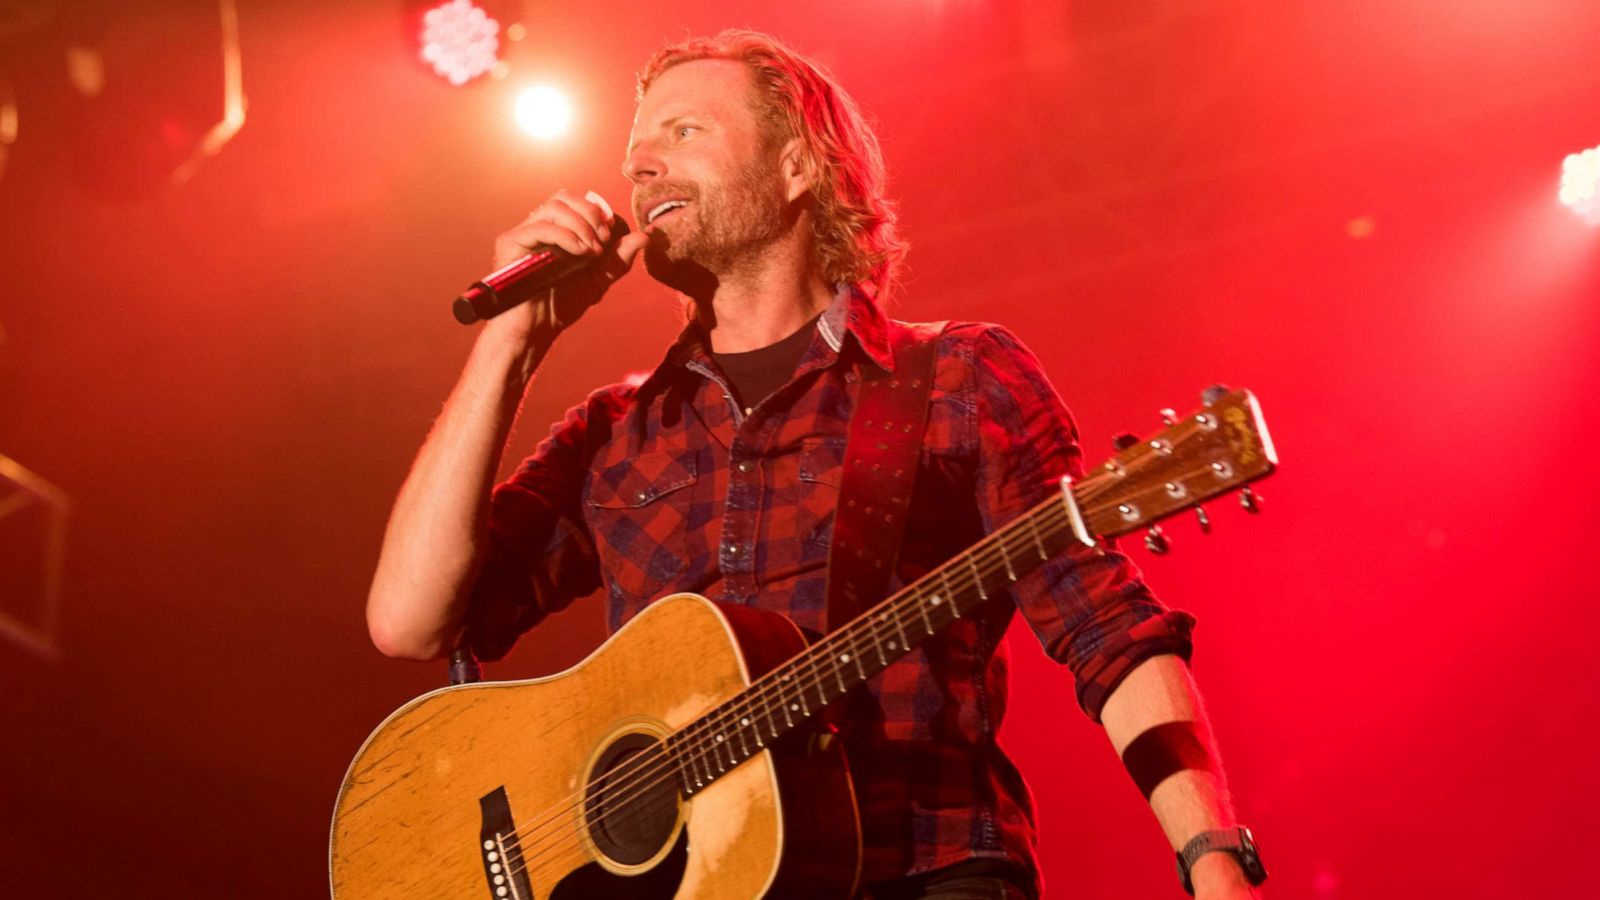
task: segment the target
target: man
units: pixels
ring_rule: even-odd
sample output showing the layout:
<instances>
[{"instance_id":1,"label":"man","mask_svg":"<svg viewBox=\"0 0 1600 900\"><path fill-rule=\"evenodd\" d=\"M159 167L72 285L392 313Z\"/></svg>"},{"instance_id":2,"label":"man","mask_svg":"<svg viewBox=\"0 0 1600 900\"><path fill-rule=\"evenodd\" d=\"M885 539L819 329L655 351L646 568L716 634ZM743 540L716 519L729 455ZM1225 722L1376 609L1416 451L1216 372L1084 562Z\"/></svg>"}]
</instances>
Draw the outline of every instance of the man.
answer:
<instances>
[{"instance_id":1,"label":"man","mask_svg":"<svg viewBox=\"0 0 1600 900\"><path fill-rule=\"evenodd\" d=\"M894 365L888 336L897 328L880 310L902 254L875 140L849 97L817 69L768 36L734 31L664 49L645 69L626 160L638 230L616 240L609 206L597 195L561 191L495 242L497 267L544 243L598 261L584 276L488 322L395 504L369 600L368 621L374 643L392 657L435 659L464 644L495 658L546 613L603 586L612 630L655 598L682 590L783 612L808 630L822 627L823 585L845 436L863 370ZM1037 896L1033 816L1028 789L994 739L1005 705L1004 629L1019 607L1051 655L1073 669L1082 707L1101 722L1148 797L1174 848L1235 825L1188 668L1190 617L1163 608L1115 551L1080 549L1050 563L871 680L853 695L844 732L863 817L866 893L876 898ZM912 579L1046 497L1061 474L1082 468L1070 418L1030 353L1000 327L969 323L949 326L938 340L936 374L916 490L894 587ZM574 409L507 483L489 491L523 391L554 340L643 254L648 273L688 299L691 321L662 364L642 385L605 388ZM1201 852L1191 867L1194 892L1201 898L1254 897L1236 852Z\"/></svg>"}]
</instances>

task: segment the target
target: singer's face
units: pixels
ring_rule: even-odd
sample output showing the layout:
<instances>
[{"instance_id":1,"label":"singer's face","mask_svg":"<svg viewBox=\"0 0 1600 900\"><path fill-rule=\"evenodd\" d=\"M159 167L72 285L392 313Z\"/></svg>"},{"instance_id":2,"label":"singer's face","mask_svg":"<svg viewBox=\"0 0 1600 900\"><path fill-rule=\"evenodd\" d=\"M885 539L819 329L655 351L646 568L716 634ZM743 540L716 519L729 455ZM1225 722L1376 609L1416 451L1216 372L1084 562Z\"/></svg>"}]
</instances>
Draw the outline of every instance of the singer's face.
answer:
<instances>
[{"instance_id":1,"label":"singer's face","mask_svg":"<svg viewBox=\"0 0 1600 900\"><path fill-rule=\"evenodd\" d=\"M687 290L687 281L709 272L721 276L749 261L782 232L786 204L783 181L778 177L778 152L766 134L754 106L754 87L747 69L740 63L723 60L701 60L678 65L664 72L650 87L637 111L623 172L634 183L633 210L637 222L653 238L645 251L646 268L661 282Z\"/></svg>"}]
</instances>

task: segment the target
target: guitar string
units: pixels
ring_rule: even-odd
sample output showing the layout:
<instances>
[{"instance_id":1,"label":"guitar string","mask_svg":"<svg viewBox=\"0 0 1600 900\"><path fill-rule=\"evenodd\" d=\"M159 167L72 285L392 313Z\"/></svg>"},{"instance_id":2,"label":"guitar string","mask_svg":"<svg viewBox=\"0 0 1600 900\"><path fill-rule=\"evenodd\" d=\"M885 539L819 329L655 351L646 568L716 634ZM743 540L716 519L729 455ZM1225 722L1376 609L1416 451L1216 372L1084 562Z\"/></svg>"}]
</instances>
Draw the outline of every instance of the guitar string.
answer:
<instances>
[{"instance_id":1,"label":"guitar string","mask_svg":"<svg viewBox=\"0 0 1600 900\"><path fill-rule=\"evenodd\" d=\"M642 752L635 757L641 760L635 767L649 764L649 768L627 773L628 784L615 784L607 793L614 795L606 798L615 802L614 794L624 790L632 790L632 794L620 800L621 805L635 802L640 794L660 784L664 771L676 768L676 774L687 775L682 766L683 758L701 763L713 757L719 766L723 765L715 743L693 749L692 742L696 737L691 732L716 732L715 724L721 724L723 732L730 730L733 718L747 712L757 713L758 701L770 699L768 689L781 682L769 682L769 676L781 674L784 667L780 666L736 697L741 703L728 704L671 735L668 740L691 741L690 749L676 750L660 740L647 749L661 749L661 753ZM928 593L926 589L909 590L900 603L901 609L895 611L897 618L891 623L885 619L890 610L881 613L871 628L854 631L848 629L837 632L807 651L806 666L791 673L801 693L806 689L806 676L812 688L818 689L819 698L826 696L822 691L827 672L821 671L824 654L815 651L827 644L859 646L862 639L881 626L892 625L892 629L885 627L882 631L903 634L908 612L913 628L924 611L920 605L909 602L914 599L928 599L917 595ZM1062 524L1070 524L1069 518L1062 522L1066 512L1065 504L1052 505L1052 500L1046 500L990 535L978 544L919 578L918 582L930 582L938 575L942 582L960 563L969 561L978 551L993 549L986 545L1003 543L1008 535L1017 538L1016 532L1032 530L1038 518L1053 514L1057 521L1046 524L1052 540L1059 537ZM563 809L553 808L534 818L526 828L515 829L511 834L521 839L525 836L531 839L535 833L547 827L566 825L565 814L583 803L588 795L587 791L571 794L571 802ZM1113 478L1098 469L1076 485L1084 496L1076 498L1080 504L1087 505L1095 497L1124 482L1124 478ZM1147 459L1166 455L1151 451L1124 462L1124 472L1131 471ZM974 585L989 577L998 575L1004 568L996 569L991 558L984 563L988 571ZM735 768L745 760L735 759L734 747L728 747L729 760ZM775 712L769 709L767 714L770 728L776 725ZM751 727L742 723L752 717L743 715L739 728ZM1091 515L1106 511L1112 507L1106 506L1092 512ZM615 780L620 773L614 769L608 776ZM755 754L748 753L748 741L744 741L747 759ZM830 662L828 670L839 676ZM711 776L723 774L728 770L722 769ZM704 770L710 775L710 765L706 764ZM1197 473L1186 473L1180 477L1186 478ZM674 793L670 798L675 802L678 796ZM639 782L648 778L641 789ZM587 788L594 788L597 784L591 783ZM881 642L882 634L874 639ZM803 714L802 721L811 717ZM675 751L680 758L672 758ZM543 841L532 841L537 845Z\"/></svg>"},{"instance_id":2,"label":"guitar string","mask_svg":"<svg viewBox=\"0 0 1600 900\"><path fill-rule=\"evenodd\" d=\"M546 842L534 842L540 848L528 858L529 862L522 866L516 867L514 871L522 871L537 862L553 861L553 854L558 854L568 850L576 850L581 842L581 836L575 829L568 834L571 840L561 841L553 845ZM620 801L631 815L622 817L624 821L634 819L643 814L653 814L658 811L662 801L676 803L679 795L675 792L648 799L643 807L636 802L638 794ZM1049 533L1052 540L1060 536L1059 522ZM998 575L998 571L991 566L987 574L991 576ZM729 756L735 768L745 760L733 759ZM935 569L935 572L929 573L930 577L935 574L943 576L944 572ZM630 802L636 804L631 807L625 807ZM747 759L755 754L747 754ZM941 623L940 628L948 623ZM521 855L527 856L525 850ZM885 633L890 630L885 628Z\"/></svg>"},{"instance_id":3,"label":"guitar string","mask_svg":"<svg viewBox=\"0 0 1600 900\"><path fill-rule=\"evenodd\" d=\"M683 757L697 758L702 762L713 755L717 760L717 765L721 766L721 754L716 752L718 745L708 744L696 749L676 750L660 740L649 749L659 749L665 752L652 755L648 762L655 763L646 770L630 773L627 786L619 784L608 790L606 800L632 813L628 818L637 818L640 813L655 810L641 809L637 800L644 792L660 785L665 770L677 768L676 774L684 774L680 760L670 758L674 752ZM948 578L951 569L959 569L961 563L967 562L981 549L993 549L985 546L997 536L1003 542L1008 532L1013 532L1012 537L1019 536L1014 533L1033 529L1035 523L1049 529L1049 538L1052 542L1059 537L1063 526L1072 524L1065 514L1065 504L1054 508L1056 521L1045 523L1036 522L1036 517L1043 518L1053 510L1049 501L1044 501L1038 509L1031 510L996 532L983 542L924 575L919 581L934 581L936 576L941 583ZM898 617L892 622L884 620L890 609L876 617L871 627L854 632L839 632L835 634L843 639L835 642L836 646L846 644L859 647L860 643L874 631L879 632L875 639L880 642L886 635L902 633L909 617L912 627L922 615L922 606L908 602L921 595L924 601L933 595L926 589L908 593L903 599L900 609L893 610ZM720 721L726 731L736 715L741 717L739 728L752 727L742 723L753 717L742 715L747 712L756 713L754 727L759 731L759 711L752 708L759 705L758 700L771 699L765 696L772 684L751 685L755 690L741 692L740 703L728 705L671 736L671 739L689 739L691 730L715 731L714 724ZM573 794L576 800L566 808L534 818L526 830L529 839L544 825L554 826L565 825L564 814L582 803L586 795ZM810 687L823 688L826 673L818 671L822 654L814 655L817 662L809 666L810 672L799 670L792 674L810 676ZM532 845L541 848L520 871L530 865L540 857L563 848L558 844L553 846L542 840L531 840ZM1100 495L1104 490L1094 490L1090 479L1106 482L1105 478L1096 478L1101 474L1097 472L1080 483L1085 495L1078 502L1085 503L1091 495ZM991 558L985 561L986 571L981 578L973 581L974 586L1000 574L1004 567L996 568ZM748 753L748 741L743 741L746 751L744 759L737 759L733 747L729 744L728 753L729 760L735 768L754 754ZM654 807L664 800L677 801L678 795L674 792L648 802ZM770 708L767 712L769 727L776 727L776 713ZM626 789L633 792L619 800L615 794ZM1120 483L1123 479L1112 479L1104 486L1108 488ZM1097 514L1112 508L1106 505L1090 513ZM521 837L525 829L516 829L513 833ZM655 776L641 786L639 781ZM799 688L803 691L805 686L803 677ZM958 573L959 577L965 580L965 573ZM575 833L574 838L581 844L581 840ZM715 774L723 774L728 770L724 769ZM709 763L704 770L710 773ZM1183 478L1196 473L1186 473ZM819 697L826 696L819 690ZM609 777L616 778L615 771ZM525 848L523 856L528 857ZM648 755L641 752L640 757ZM809 651L807 657L813 657ZM940 628L948 623L941 623ZM829 670L834 670L830 663Z\"/></svg>"},{"instance_id":4,"label":"guitar string","mask_svg":"<svg viewBox=\"0 0 1600 900\"><path fill-rule=\"evenodd\" d=\"M563 841L536 844L533 854L527 854L529 862L522 866L514 866L514 873L559 862L573 854L581 860L588 857L581 852L582 834L575 828L566 832ZM677 791L667 794L659 794L642 802L638 801L638 793L619 804L622 820L636 820L644 815L657 815L664 805L669 806L679 800ZM988 577L996 577L1003 570L996 567L989 567ZM914 610L899 610L899 612L912 613L909 618L913 620L921 615ZM884 634L894 634L893 629L875 627ZM1059 538L1059 528L1050 533L1051 538ZM735 768L745 759L731 759ZM940 628L948 623L941 623Z\"/></svg>"}]
</instances>

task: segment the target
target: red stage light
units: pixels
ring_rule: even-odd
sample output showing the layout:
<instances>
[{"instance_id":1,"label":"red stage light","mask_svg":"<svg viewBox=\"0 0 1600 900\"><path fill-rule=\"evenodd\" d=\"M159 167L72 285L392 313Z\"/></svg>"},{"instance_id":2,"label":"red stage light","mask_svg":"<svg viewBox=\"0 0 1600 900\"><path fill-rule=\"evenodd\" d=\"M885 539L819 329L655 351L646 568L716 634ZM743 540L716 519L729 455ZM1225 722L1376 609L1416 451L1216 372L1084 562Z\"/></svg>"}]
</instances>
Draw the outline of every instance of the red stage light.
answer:
<instances>
[{"instance_id":1,"label":"red stage light","mask_svg":"<svg viewBox=\"0 0 1600 900\"><path fill-rule=\"evenodd\" d=\"M437 73L457 86L493 69L497 62L499 23L469 0L452 0L427 11L422 18L421 56Z\"/></svg>"},{"instance_id":2,"label":"red stage light","mask_svg":"<svg viewBox=\"0 0 1600 900\"><path fill-rule=\"evenodd\" d=\"M1591 224L1600 225L1600 146L1569 155L1563 161L1561 182L1558 196L1561 203L1571 208Z\"/></svg>"}]
</instances>

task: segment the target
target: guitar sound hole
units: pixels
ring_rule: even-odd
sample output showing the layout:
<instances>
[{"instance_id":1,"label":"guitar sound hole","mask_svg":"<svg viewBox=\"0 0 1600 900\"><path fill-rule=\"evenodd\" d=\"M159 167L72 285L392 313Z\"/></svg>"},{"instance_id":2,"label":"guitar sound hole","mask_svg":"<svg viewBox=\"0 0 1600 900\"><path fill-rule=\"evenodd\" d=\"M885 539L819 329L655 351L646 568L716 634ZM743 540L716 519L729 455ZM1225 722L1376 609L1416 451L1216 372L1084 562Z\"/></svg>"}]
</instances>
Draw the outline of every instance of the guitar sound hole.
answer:
<instances>
[{"instance_id":1,"label":"guitar sound hole","mask_svg":"<svg viewBox=\"0 0 1600 900\"><path fill-rule=\"evenodd\" d=\"M658 739L648 734L630 734L619 738L602 753L596 765L586 797L586 816L591 837L598 849L614 862L624 865L638 865L646 862L662 851L678 822L678 786L674 772L664 759Z\"/></svg>"}]
</instances>

